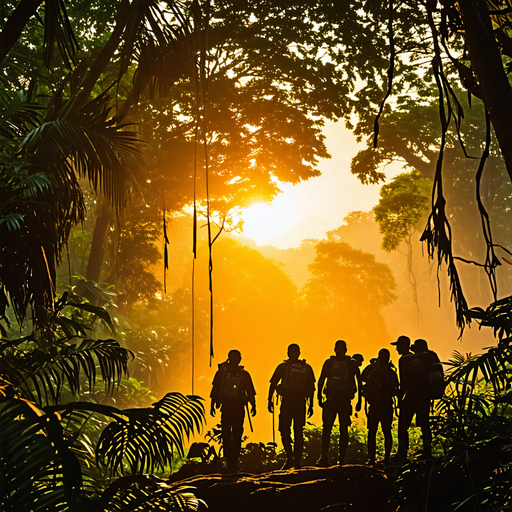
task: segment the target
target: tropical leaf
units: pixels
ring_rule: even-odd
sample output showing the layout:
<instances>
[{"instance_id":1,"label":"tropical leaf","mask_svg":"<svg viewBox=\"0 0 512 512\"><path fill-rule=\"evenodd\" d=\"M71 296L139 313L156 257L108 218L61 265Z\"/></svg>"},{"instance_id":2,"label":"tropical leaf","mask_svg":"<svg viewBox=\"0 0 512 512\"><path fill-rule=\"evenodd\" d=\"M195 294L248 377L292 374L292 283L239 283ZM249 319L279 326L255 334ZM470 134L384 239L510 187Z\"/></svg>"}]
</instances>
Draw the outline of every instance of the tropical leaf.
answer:
<instances>
[{"instance_id":1,"label":"tropical leaf","mask_svg":"<svg viewBox=\"0 0 512 512\"><path fill-rule=\"evenodd\" d=\"M462 388L461 395L466 396L473 390L480 377L492 385L495 395L508 388L511 381L510 362L512 354L510 347L503 343L495 347L490 348L487 353L477 356L468 355L468 358L463 358L459 353L456 359L445 364L452 367L449 371L449 381Z\"/></svg>"},{"instance_id":2,"label":"tropical leaf","mask_svg":"<svg viewBox=\"0 0 512 512\"><path fill-rule=\"evenodd\" d=\"M121 124L121 118L110 116L110 96L104 92L75 113L74 108L77 99L73 98L57 105L47 112L45 121L29 132L20 145L21 154L37 155L37 159L46 167L53 165L54 173L59 175L59 181L74 183L74 179L71 175L76 172L78 176L87 178L94 189L102 193L119 210L124 206L126 187L135 183L144 162L141 151L141 141L135 132L126 130L127 125Z\"/></svg>"},{"instance_id":3,"label":"tropical leaf","mask_svg":"<svg viewBox=\"0 0 512 512\"><path fill-rule=\"evenodd\" d=\"M69 20L66 9L64 0L57 0L52 2L44 2L44 32L43 55L44 64L48 68L52 68L53 60L54 46L57 44L65 66L71 70L74 63L74 56L78 50L79 46Z\"/></svg>"},{"instance_id":4,"label":"tropical leaf","mask_svg":"<svg viewBox=\"0 0 512 512\"><path fill-rule=\"evenodd\" d=\"M124 348L114 339L100 340L82 340L78 345L74 345L66 343L62 344L52 352L36 347L25 349L19 345L27 340L22 337L18 346L13 348L13 342L9 343L6 347L0 346L1 359L0 368L16 386L20 393L26 398L33 400L37 398L38 403L57 403L66 385L69 387L70 392L76 395L80 393L82 389L81 374L85 375L89 389L93 389L97 382L98 372L103 381L108 394L120 381L123 377L128 375L128 366L129 358L134 355L128 350Z\"/></svg>"},{"instance_id":5,"label":"tropical leaf","mask_svg":"<svg viewBox=\"0 0 512 512\"><path fill-rule=\"evenodd\" d=\"M27 94L23 91L18 91L10 94L5 91L0 91L0 143L5 144L12 145L16 143L19 138L40 124L43 119L44 106L39 103L29 101Z\"/></svg>"},{"instance_id":6,"label":"tropical leaf","mask_svg":"<svg viewBox=\"0 0 512 512\"><path fill-rule=\"evenodd\" d=\"M101 499L103 503L108 503L107 508L111 512L163 510L172 511L183 510L197 510L199 505L202 501L196 498L191 487L170 485L155 476L145 475L128 476L117 479L102 495Z\"/></svg>"},{"instance_id":7,"label":"tropical leaf","mask_svg":"<svg viewBox=\"0 0 512 512\"><path fill-rule=\"evenodd\" d=\"M174 450L180 455L184 455L184 440L200 429L204 421L204 409L201 398L196 396L186 396L179 393L168 393L162 399L146 409L129 409L123 411L123 417L119 417L103 431L96 450L96 456L99 463L109 468L112 473L117 472L124 474L127 465L132 473L153 472L158 468L162 469L172 461Z\"/></svg>"},{"instance_id":8,"label":"tropical leaf","mask_svg":"<svg viewBox=\"0 0 512 512\"><path fill-rule=\"evenodd\" d=\"M0 405L0 430L2 434L2 448L0 452L0 510L16 512L23 510L39 511L76 509L80 502L81 474L80 465L64 441L58 415L54 414L45 414L34 406L19 400L8 400Z\"/></svg>"},{"instance_id":9,"label":"tropical leaf","mask_svg":"<svg viewBox=\"0 0 512 512\"><path fill-rule=\"evenodd\" d=\"M482 326L493 328L494 336L502 342L507 344L511 341L508 338L512 337L512 296L509 296L494 302L487 307L485 311L481 308L473 308L467 312L467 317L476 319Z\"/></svg>"},{"instance_id":10,"label":"tropical leaf","mask_svg":"<svg viewBox=\"0 0 512 512\"><path fill-rule=\"evenodd\" d=\"M0 224L5 223L9 231L13 231L21 228L23 222L24 216L19 213L12 213L0 218Z\"/></svg>"},{"instance_id":11,"label":"tropical leaf","mask_svg":"<svg viewBox=\"0 0 512 512\"><path fill-rule=\"evenodd\" d=\"M114 304L115 299L117 298L117 294L104 288L100 286L94 281L87 279L80 275L76 274L73 275L73 279L80 282L80 283L87 292L89 296L95 297L101 301L101 303L105 303Z\"/></svg>"},{"instance_id":12,"label":"tropical leaf","mask_svg":"<svg viewBox=\"0 0 512 512\"><path fill-rule=\"evenodd\" d=\"M54 101L46 106L29 103L25 95L0 94L0 142L2 149L0 156L0 219L6 219L0 225L0 258L0 312L10 305L19 319L23 318L31 305L37 322L44 321L54 299L56 270L72 227L85 219L85 204L79 178L87 178L94 190L105 195L118 212L124 207L129 191L135 187L143 165L141 142L135 132L128 130L120 117L110 117L109 94L103 93L76 111L76 97L65 101Z\"/></svg>"},{"instance_id":13,"label":"tropical leaf","mask_svg":"<svg viewBox=\"0 0 512 512\"><path fill-rule=\"evenodd\" d=\"M116 331L114 325L109 314L104 308L99 306L95 306L91 304L83 303L76 303L70 302L66 304L83 310L93 314L100 318L108 325L114 335Z\"/></svg>"}]
</instances>

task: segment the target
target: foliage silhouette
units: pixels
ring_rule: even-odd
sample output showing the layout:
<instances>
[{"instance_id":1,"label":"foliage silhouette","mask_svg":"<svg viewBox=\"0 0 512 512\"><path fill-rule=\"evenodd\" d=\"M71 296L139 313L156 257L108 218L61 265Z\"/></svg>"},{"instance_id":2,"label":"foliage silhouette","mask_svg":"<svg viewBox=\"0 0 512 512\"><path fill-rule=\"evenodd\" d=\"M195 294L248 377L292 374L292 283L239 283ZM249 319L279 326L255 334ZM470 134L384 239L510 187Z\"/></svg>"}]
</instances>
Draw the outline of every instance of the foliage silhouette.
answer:
<instances>
[{"instance_id":1,"label":"foliage silhouette","mask_svg":"<svg viewBox=\"0 0 512 512\"><path fill-rule=\"evenodd\" d=\"M0 279L1 284L0 303L1 320L5 320L5 309L10 305L21 322L30 306L36 319L44 323L55 294L55 268L61 261L61 253L73 226L86 218L80 178L88 179L95 190L100 191L119 209L124 202L127 188L133 185L142 163L139 140L134 132L127 131L118 117L109 117L109 96L104 93L81 109L75 111L76 98L65 101L58 97L45 108L42 103L31 102L25 93L9 94L4 92L0 97L0 128L3 132L2 155L0 166L2 217L0 225L1 240Z\"/></svg>"},{"instance_id":2,"label":"foliage silhouette","mask_svg":"<svg viewBox=\"0 0 512 512\"><path fill-rule=\"evenodd\" d=\"M10 447L0 451L3 497L4 510L18 510L33 506L35 510L47 510L55 505L56 510L86 510L91 502L100 507L99 495L110 475L125 472L127 467L134 476L144 470L163 470L170 465L174 454L183 453L185 439L200 428L204 420L204 409L199 397L170 393L149 408L129 409L124 410L94 401L103 396L96 388L103 381L105 398L112 396L127 374L131 352L112 339L94 340L86 337L100 318L106 327L114 328L106 309L79 302L77 296L66 294L56 301L53 313L53 340L48 340L35 334L14 340L2 339L0 365L1 386L0 417ZM197 508L198 502L184 489L184 496L157 479L150 479L145 487L140 489L129 480L115 482L115 506L127 507L129 503L151 506L184 507ZM68 402L69 398L90 396L93 401ZM101 497L106 510L112 509L105 497ZM20 463L11 464L11 459Z\"/></svg>"}]
</instances>

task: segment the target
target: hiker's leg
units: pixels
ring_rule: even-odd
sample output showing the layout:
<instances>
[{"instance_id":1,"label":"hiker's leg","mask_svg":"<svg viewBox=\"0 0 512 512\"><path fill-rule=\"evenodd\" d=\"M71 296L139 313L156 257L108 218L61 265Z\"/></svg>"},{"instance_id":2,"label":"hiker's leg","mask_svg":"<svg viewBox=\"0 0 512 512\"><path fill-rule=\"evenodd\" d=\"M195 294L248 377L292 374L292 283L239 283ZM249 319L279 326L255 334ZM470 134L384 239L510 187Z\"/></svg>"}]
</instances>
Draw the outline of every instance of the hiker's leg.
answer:
<instances>
[{"instance_id":1,"label":"hiker's leg","mask_svg":"<svg viewBox=\"0 0 512 512\"><path fill-rule=\"evenodd\" d=\"M382 430L384 435L384 439L385 453L384 460L388 461L391 453L392 445L392 430L393 412L393 408L391 404L390 406L385 408L380 416L380 421Z\"/></svg>"},{"instance_id":2,"label":"hiker's leg","mask_svg":"<svg viewBox=\"0 0 512 512\"><path fill-rule=\"evenodd\" d=\"M333 425L337 414L334 405L333 401L331 399L327 399L324 403L322 411L322 429L321 452L321 459L325 460L326 464L328 461L328 454L330 442L330 437L332 430Z\"/></svg>"},{"instance_id":3,"label":"hiker's leg","mask_svg":"<svg viewBox=\"0 0 512 512\"><path fill-rule=\"evenodd\" d=\"M227 411L223 409L221 416L221 435L223 446L224 458L225 456L228 466L229 466L232 459L233 450L232 435L233 419L231 411Z\"/></svg>"},{"instance_id":4,"label":"hiker's leg","mask_svg":"<svg viewBox=\"0 0 512 512\"><path fill-rule=\"evenodd\" d=\"M285 398L281 403L281 407L279 417L279 429L281 436L284 450L285 450L288 459L293 459L293 453L291 441L291 432L292 414L292 410L289 405Z\"/></svg>"},{"instance_id":5,"label":"hiker's leg","mask_svg":"<svg viewBox=\"0 0 512 512\"><path fill-rule=\"evenodd\" d=\"M243 428L245 413L245 409L242 407L237 410L233 416L232 439L232 446L231 463L232 469L236 469L239 459L241 448L241 442L243 434Z\"/></svg>"},{"instance_id":6,"label":"hiker's leg","mask_svg":"<svg viewBox=\"0 0 512 512\"><path fill-rule=\"evenodd\" d=\"M348 445L348 425L340 425L339 430L340 430L339 443L339 450L338 461L339 465L343 465L345 461L345 456Z\"/></svg>"},{"instance_id":7,"label":"hiker's leg","mask_svg":"<svg viewBox=\"0 0 512 512\"><path fill-rule=\"evenodd\" d=\"M338 407L339 427L340 434L339 441L339 447L338 464L343 465L345 461L345 456L348 445L348 428L351 424L351 419L352 409L350 400L339 403Z\"/></svg>"},{"instance_id":8,"label":"hiker's leg","mask_svg":"<svg viewBox=\"0 0 512 512\"><path fill-rule=\"evenodd\" d=\"M368 452L368 463L373 464L375 463L376 441L376 436L378 424L378 416L374 406L370 406L368 413L367 419L368 437L368 442L367 446Z\"/></svg>"},{"instance_id":9,"label":"hiker's leg","mask_svg":"<svg viewBox=\"0 0 512 512\"><path fill-rule=\"evenodd\" d=\"M431 447L432 441L432 436L430 428L429 418L430 408L430 399L424 399L419 406L417 410L416 419L416 424L421 428L423 444L423 453L424 457L432 457L432 451Z\"/></svg>"},{"instance_id":10,"label":"hiker's leg","mask_svg":"<svg viewBox=\"0 0 512 512\"><path fill-rule=\"evenodd\" d=\"M306 403L304 400L303 403L298 403L294 411L293 419L294 437L294 453L295 467L297 468L301 467L302 457L303 452L304 436L303 431L306 419Z\"/></svg>"},{"instance_id":11,"label":"hiker's leg","mask_svg":"<svg viewBox=\"0 0 512 512\"><path fill-rule=\"evenodd\" d=\"M413 404L406 400L403 400L401 406L399 415L398 430L398 446L397 457L406 460L409 446L409 441L408 430L410 426L415 412Z\"/></svg>"}]
</instances>

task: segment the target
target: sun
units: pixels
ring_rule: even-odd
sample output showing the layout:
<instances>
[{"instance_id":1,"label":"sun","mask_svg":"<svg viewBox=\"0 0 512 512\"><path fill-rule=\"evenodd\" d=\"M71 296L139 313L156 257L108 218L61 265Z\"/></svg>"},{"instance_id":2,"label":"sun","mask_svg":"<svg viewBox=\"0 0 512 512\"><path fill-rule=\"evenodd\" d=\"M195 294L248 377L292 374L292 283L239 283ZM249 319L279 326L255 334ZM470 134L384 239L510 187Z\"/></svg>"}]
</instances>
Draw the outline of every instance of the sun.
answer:
<instances>
[{"instance_id":1,"label":"sun","mask_svg":"<svg viewBox=\"0 0 512 512\"><path fill-rule=\"evenodd\" d=\"M243 211L241 215L244 221L243 232L243 236L252 239L259 245L264 245L270 238L278 236L286 232L289 228L283 218L282 213L279 209L266 203L256 203Z\"/></svg>"}]
</instances>

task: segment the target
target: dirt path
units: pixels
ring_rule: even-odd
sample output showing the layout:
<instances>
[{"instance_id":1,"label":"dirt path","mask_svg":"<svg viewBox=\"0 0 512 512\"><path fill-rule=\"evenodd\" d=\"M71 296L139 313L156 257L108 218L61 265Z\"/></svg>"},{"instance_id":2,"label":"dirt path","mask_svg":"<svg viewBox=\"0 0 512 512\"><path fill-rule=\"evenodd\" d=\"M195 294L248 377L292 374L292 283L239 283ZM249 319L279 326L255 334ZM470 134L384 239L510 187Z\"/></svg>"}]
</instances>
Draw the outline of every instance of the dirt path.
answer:
<instances>
[{"instance_id":1,"label":"dirt path","mask_svg":"<svg viewBox=\"0 0 512 512\"><path fill-rule=\"evenodd\" d=\"M223 475L218 474L195 476L175 483L195 487L197 496L206 502L208 508L201 506L200 511L219 512L271 512L275 511L290 512L314 512L318 511L339 512L343 511L366 512L388 512L392 510L388 504L392 493L392 480L383 471L358 465L350 465L325 468L308 467L298 470L277 471L258 475L246 474Z\"/></svg>"}]
</instances>

